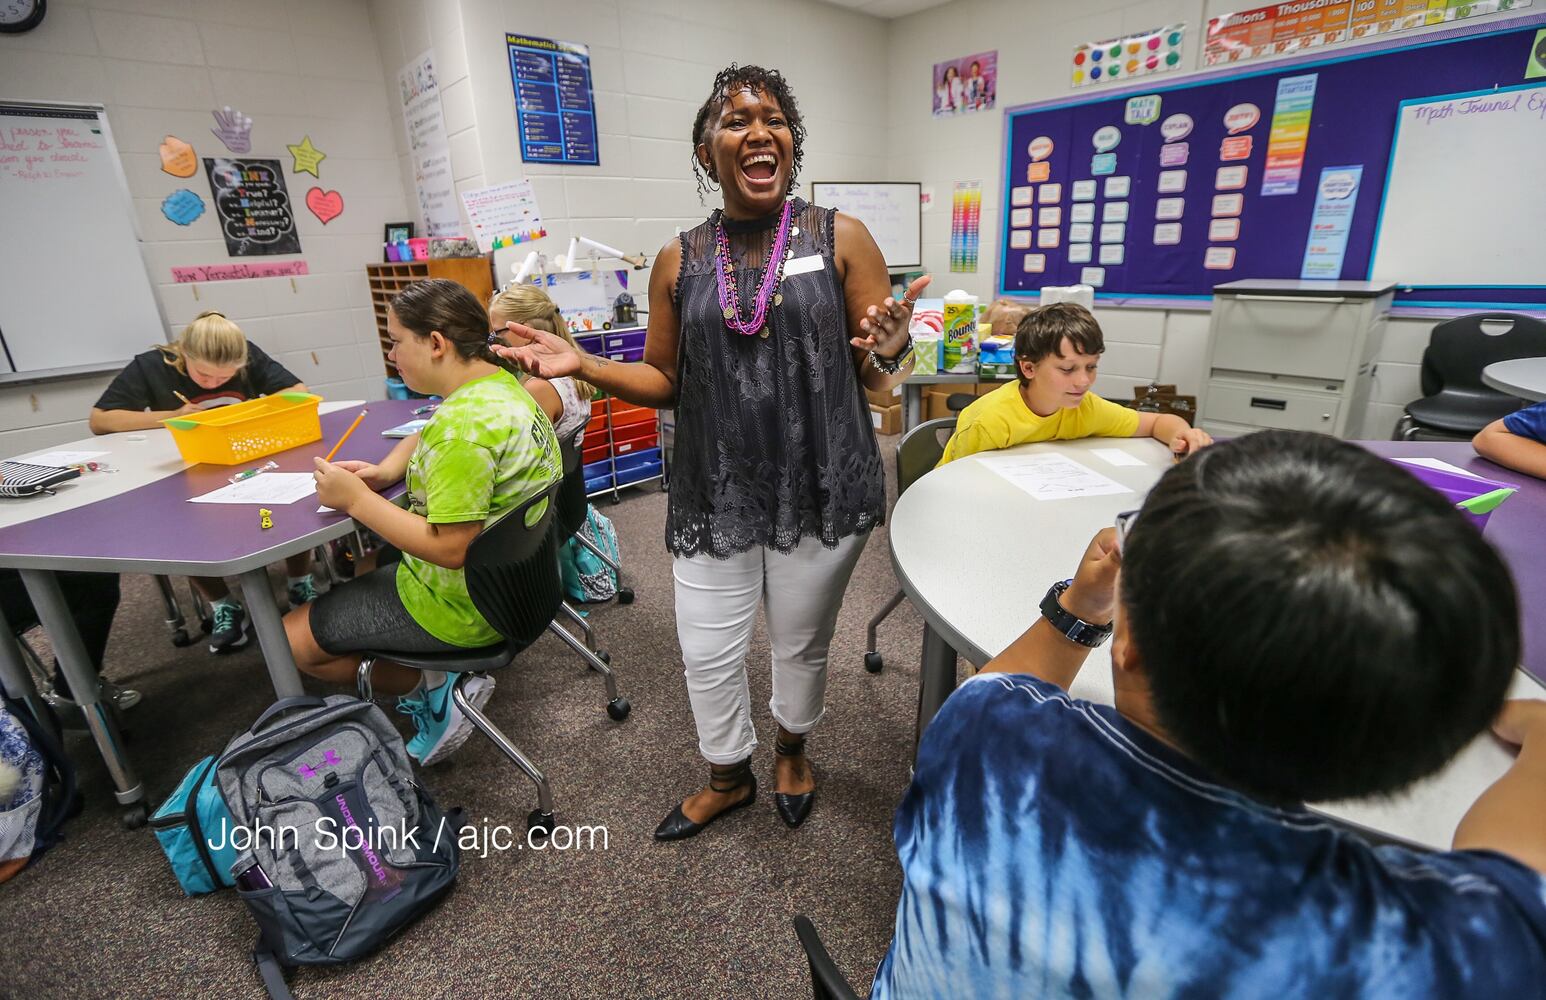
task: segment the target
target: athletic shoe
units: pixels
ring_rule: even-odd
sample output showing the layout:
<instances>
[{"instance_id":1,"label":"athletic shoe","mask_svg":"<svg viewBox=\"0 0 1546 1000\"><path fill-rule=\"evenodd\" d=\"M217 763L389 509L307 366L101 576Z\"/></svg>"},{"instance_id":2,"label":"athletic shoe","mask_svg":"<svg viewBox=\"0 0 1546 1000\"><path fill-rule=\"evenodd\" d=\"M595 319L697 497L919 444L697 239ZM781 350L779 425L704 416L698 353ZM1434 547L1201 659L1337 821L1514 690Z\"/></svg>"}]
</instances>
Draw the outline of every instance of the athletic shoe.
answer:
<instances>
[{"instance_id":1,"label":"athletic shoe","mask_svg":"<svg viewBox=\"0 0 1546 1000\"><path fill-rule=\"evenodd\" d=\"M214 603L212 610L213 625L208 648L210 653L217 654L235 651L245 646L250 639L246 629L246 617L244 608L228 600Z\"/></svg>"},{"instance_id":2,"label":"athletic shoe","mask_svg":"<svg viewBox=\"0 0 1546 1000\"><path fill-rule=\"evenodd\" d=\"M418 734L406 744L408 752L426 766L443 760L462 745L475 727L456 705L452 697L452 690L461 674L447 673L443 682L433 689L422 689L399 699L398 710L413 717ZM491 677L478 675L468 678L463 692L474 708L481 710L492 695L495 683Z\"/></svg>"},{"instance_id":3,"label":"athletic shoe","mask_svg":"<svg viewBox=\"0 0 1546 1000\"><path fill-rule=\"evenodd\" d=\"M288 585L287 594L290 607L292 610L300 607L316 599L319 595L316 589L312 574L307 574L296 583Z\"/></svg>"}]
</instances>

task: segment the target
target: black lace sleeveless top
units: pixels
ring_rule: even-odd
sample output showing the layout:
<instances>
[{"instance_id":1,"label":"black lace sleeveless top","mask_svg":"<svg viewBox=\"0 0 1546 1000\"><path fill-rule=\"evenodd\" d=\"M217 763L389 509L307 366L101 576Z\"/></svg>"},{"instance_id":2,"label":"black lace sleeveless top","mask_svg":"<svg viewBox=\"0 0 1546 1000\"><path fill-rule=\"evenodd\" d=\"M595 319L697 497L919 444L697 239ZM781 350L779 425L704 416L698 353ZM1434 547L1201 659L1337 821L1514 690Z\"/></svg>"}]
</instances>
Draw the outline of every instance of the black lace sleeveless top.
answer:
<instances>
[{"instance_id":1,"label":"black lace sleeveless top","mask_svg":"<svg viewBox=\"0 0 1546 1000\"><path fill-rule=\"evenodd\" d=\"M676 428L666 529L668 550L681 557L705 553L721 559L759 545L789 553L808 535L830 549L845 537L866 532L884 521L884 485L881 459L853 358L843 296L833 257L835 212L795 199L790 244L793 251L779 289L783 304L769 309L768 337L739 335L727 326L719 303L714 264L716 211L708 221L681 235L682 264L675 295L680 320ZM726 219L743 316L750 316L764 261L776 234L777 217L740 223ZM821 266L792 275L812 259L819 256Z\"/></svg>"}]
</instances>

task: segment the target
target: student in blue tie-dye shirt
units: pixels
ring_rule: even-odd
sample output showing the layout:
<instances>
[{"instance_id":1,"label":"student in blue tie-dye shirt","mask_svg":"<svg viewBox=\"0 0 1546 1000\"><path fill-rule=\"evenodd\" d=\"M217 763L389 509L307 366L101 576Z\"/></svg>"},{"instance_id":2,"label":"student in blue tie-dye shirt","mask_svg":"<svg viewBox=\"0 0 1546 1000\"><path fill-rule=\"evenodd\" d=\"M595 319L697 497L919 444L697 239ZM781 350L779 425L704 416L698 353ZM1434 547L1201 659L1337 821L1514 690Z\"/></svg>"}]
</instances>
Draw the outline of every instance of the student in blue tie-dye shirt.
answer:
<instances>
[{"instance_id":1,"label":"student in blue tie-dye shirt","mask_svg":"<svg viewBox=\"0 0 1546 1000\"><path fill-rule=\"evenodd\" d=\"M1516 595L1503 560L1445 500L1403 471L1352 445L1309 433L1265 432L1209 448L1167 472L1136 516L1098 534L1057 606L951 697L927 730L894 830L904 878L893 944L877 971L873 1000L926 997L1188 997L1487 998L1546 996L1546 701L1503 701L1520 653ZM1467 812L1447 853L1371 844L1303 808L1302 802L1388 795L1436 771L1486 728L1522 749L1514 765ZM1112 619L1115 709L1084 702L1066 694L1090 647Z\"/></svg>"}]
</instances>

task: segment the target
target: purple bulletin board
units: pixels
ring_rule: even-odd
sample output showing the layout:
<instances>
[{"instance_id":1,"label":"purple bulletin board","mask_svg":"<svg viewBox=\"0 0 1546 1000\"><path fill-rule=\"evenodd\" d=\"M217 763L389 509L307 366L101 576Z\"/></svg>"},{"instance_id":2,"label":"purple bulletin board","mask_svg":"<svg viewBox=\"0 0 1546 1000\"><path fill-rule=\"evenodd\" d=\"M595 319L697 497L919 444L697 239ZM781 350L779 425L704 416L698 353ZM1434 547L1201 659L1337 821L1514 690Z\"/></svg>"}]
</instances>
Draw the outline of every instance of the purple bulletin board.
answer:
<instances>
[{"instance_id":1,"label":"purple bulletin board","mask_svg":"<svg viewBox=\"0 0 1546 1000\"><path fill-rule=\"evenodd\" d=\"M1316 207L1322 176L1358 179L1353 210L1337 220L1332 253L1342 237L1340 279L1366 279L1369 272L1399 108L1403 101L1521 85L1545 14L1430 34L1417 43L1389 42L1281 61L1256 71L1207 71L1182 82L1103 93L1098 99L1057 100L1005 110L1006 167L999 258L999 288L1004 295L1034 294L1044 285L1091 283L1103 300L1174 302L1210 299L1214 285L1245 278L1301 278L1314 221L1328 217ZM1397 305L1546 308L1546 286L1398 289ZM1499 165L1499 178L1456 178L1459 183L1532 182L1533 165ZM1328 262L1324 244L1313 257L1322 276ZM1244 168L1244 184L1236 189L1240 171L1219 178L1220 168ZM1499 220L1504 225L1540 224L1540 220Z\"/></svg>"}]
</instances>

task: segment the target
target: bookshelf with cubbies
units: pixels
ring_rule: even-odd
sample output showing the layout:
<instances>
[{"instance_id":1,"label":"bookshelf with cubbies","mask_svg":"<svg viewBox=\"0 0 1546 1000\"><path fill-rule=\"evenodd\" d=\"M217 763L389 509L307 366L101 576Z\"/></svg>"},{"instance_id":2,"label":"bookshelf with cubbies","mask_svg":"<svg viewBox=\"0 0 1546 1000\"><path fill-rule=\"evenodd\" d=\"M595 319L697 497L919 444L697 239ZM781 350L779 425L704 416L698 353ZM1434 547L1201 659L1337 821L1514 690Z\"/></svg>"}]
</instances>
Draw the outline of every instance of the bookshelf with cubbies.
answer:
<instances>
[{"instance_id":1,"label":"bookshelf with cubbies","mask_svg":"<svg viewBox=\"0 0 1546 1000\"><path fill-rule=\"evenodd\" d=\"M399 378L399 373L387 358L391 345L387 332L387 309L392 298L403 288L415 281L431 278L443 278L455 281L467 288L484 304L492 297L493 283L491 267L487 257L469 258L440 258L366 265L370 296L385 370L388 377Z\"/></svg>"}]
</instances>

